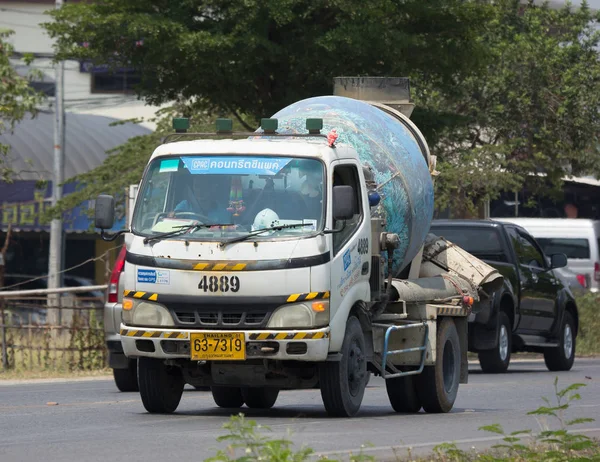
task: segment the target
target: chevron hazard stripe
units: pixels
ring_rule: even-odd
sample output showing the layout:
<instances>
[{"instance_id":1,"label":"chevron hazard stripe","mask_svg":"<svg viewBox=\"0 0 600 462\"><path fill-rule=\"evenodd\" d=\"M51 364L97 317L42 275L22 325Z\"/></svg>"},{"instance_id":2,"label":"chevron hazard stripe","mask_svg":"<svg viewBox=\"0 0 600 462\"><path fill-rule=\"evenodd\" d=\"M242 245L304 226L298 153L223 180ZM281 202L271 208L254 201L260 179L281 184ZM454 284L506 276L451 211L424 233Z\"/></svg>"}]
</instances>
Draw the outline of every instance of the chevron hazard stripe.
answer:
<instances>
[{"instance_id":1,"label":"chevron hazard stripe","mask_svg":"<svg viewBox=\"0 0 600 462\"><path fill-rule=\"evenodd\" d=\"M158 294L156 293L147 292L130 290L125 290L124 292L124 296L127 297L132 297L138 299L148 300L153 301L157 301L158 299Z\"/></svg>"},{"instance_id":2,"label":"chevron hazard stripe","mask_svg":"<svg viewBox=\"0 0 600 462\"><path fill-rule=\"evenodd\" d=\"M330 296L330 291L324 292L314 292L308 293L294 294L290 295L286 301L288 303L297 302L306 300L321 299L328 299Z\"/></svg>"},{"instance_id":3,"label":"chevron hazard stripe","mask_svg":"<svg viewBox=\"0 0 600 462\"><path fill-rule=\"evenodd\" d=\"M262 333L253 333L249 334L249 340L303 340L320 339L329 338L329 332L291 332L269 333L264 332Z\"/></svg>"},{"instance_id":4,"label":"chevron hazard stripe","mask_svg":"<svg viewBox=\"0 0 600 462\"><path fill-rule=\"evenodd\" d=\"M456 307L437 307L437 314L439 315L454 316L465 316L469 314L469 310L468 308Z\"/></svg>"},{"instance_id":5,"label":"chevron hazard stripe","mask_svg":"<svg viewBox=\"0 0 600 462\"><path fill-rule=\"evenodd\" d=\"M188 339L188 332L175 332L153 331L149 331L134 329L120 329L120 336L132 337L153 338L182 339Z\"/></svg>"}]
</instances>

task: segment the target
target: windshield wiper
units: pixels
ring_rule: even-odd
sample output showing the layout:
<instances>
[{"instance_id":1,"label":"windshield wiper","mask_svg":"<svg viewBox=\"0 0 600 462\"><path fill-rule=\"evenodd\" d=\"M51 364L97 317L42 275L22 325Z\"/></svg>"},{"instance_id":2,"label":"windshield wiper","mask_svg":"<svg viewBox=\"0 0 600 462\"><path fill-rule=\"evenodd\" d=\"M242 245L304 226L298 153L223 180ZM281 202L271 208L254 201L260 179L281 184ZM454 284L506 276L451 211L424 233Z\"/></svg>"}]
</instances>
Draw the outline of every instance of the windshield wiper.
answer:
<instances>
[{"instance_id":1,"label":"windshield wiper","mask_svg":"<svg viewBox=\"0 0 600 462\"><path fill-rule=\"evenodd\" d=\"M243 236L238 237L225 241L220 244L221 247L225 247L227 245L232 243L239 242L249 239L254 236L270 231L275 231L284 229L289 228L293 228L307 226L314 226L314 223L298 223L294 224L291 224L275 226L261 229L251 232Z\"/></svg>"},{"instance_id":2,"label":"windshield wiper","mask_svg":"<svg viewBox=\"0 0 600 462\"><path fill-rule=\"evenodd\" d=\"M231 223L223 224L205 224L195 223L197 224L182 225L176 226L177 229L144 238L143 242L146 244L151 241L157 240L161 240L165 238L183 234L191 230L194 230L202 228L209 228L215 226L231 226L235 225Z\"/></svg>"}]
</instances>

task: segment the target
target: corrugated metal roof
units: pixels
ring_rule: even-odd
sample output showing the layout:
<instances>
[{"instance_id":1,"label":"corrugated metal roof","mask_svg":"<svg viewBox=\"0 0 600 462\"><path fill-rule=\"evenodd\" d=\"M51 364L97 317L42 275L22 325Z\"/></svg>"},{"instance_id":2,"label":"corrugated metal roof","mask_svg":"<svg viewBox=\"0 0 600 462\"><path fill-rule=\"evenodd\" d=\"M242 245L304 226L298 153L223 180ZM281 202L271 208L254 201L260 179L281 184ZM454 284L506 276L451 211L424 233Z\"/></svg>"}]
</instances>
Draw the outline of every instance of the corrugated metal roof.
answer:
<instances>
[{"instance_id":1,"label":"corrugated metal roof","mask_svg":"<svg viewBox=\"0 0 600 462\"><path fill-rule=\"evenodd\" d=\"M136 124L129 123L112 127L108 125L118 119L86 114L66 113L64 178L68 179L78 174L84 173L102 164L107 155L106 151L122 144L132 137L147 134L151 131ZM35 180L41 179L52 180L54 145L54 115L50 113L39 113L35 119L27 118L16 126L13 133L5 133L0 136L0 143L9 145L11 149L9 155L10 165L13 170L21 173L19 178Z\"/></svg>"}]
</instances>

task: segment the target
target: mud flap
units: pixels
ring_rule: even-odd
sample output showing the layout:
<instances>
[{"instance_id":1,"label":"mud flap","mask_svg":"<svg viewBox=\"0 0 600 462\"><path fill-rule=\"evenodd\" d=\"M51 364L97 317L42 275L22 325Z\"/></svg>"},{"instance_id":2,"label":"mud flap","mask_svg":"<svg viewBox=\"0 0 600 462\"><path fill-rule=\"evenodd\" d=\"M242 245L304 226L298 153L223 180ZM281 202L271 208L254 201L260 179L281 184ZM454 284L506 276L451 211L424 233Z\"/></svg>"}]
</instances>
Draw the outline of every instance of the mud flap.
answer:
<instances>
[{"instance_id":1,"label":"mud flap","mask_svg":"<svg viewBox=\"0 0 600 462\"><path fill-rule=\"evenodd\" d=\"M468 383L468 324L467 317L455 317L454 321L457 331L460 343L461 355L461 364L460 379L459 383L464 384Z\"/></svg>"}]
</instances>

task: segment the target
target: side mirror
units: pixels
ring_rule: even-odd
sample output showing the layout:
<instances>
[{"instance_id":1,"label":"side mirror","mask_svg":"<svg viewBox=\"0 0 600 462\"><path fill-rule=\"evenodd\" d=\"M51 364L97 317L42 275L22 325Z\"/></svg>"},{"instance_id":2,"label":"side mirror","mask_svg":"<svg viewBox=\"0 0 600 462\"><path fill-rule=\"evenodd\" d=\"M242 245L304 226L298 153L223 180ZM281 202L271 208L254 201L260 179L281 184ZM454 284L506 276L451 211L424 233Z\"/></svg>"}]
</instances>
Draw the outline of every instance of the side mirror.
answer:
<instances>
[{"instance_id":1,"label":"side mirror","mask_svg":"<svg viewBox=\"0 0 600 462\"><path fill-rule=\"evenodd\" d=\"M99 195L95 202L95 227L104 230L110 229L114 226L115 210L115 202L113 197L109 195Z\"/></svg>"},{"instance_id":2,"label":"side mirror","mask_svg":"<svg viewBox=\"0 0 600 462\"><path fill-rule=\"evenodd\" d=\"M344 185L333 186L333 218L336 220L350 220L354 215L354 191L352 186Z\"/></svg>"},{"instance_id":3,"label":"side mirror","mask_svg":"<svg viewBox=\"0 0 600 462\"><path fill-rule=\"evenodd\" d=\"M551 255L551 268L553 269L566 267L568 262L567 259L566 255L562 253L557 253L559 254L555 254Z\"/></svg>"}]
</instances>

